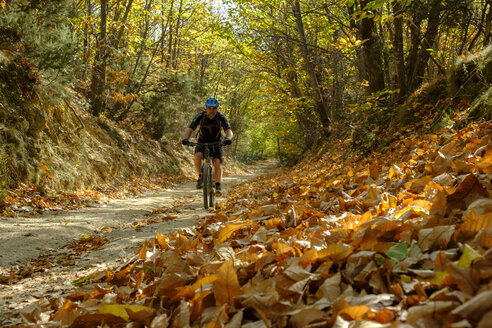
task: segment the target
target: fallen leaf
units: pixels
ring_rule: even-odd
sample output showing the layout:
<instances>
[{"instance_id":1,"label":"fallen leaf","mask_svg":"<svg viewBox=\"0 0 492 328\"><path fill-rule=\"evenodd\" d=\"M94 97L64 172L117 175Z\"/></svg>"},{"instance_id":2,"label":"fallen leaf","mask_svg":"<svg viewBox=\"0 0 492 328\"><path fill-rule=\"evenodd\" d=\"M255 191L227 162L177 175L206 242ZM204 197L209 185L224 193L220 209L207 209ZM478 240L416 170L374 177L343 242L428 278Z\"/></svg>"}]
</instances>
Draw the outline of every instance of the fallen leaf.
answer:
<instances>
[{"instance_id":1,"label":"fallen leaf","mask_svg":"<svg viewBox=\"0 0 492 328\"><path fill-rule=\"evenodd\" d=\"M241 291L236 272L235 273L233 261L227 261L221 266L217 272L217 280L214 281L214 285L215 289L214 292L217 306L224 304L234 304L234 297L241 295Z\"/></svg>"}]
</instances>

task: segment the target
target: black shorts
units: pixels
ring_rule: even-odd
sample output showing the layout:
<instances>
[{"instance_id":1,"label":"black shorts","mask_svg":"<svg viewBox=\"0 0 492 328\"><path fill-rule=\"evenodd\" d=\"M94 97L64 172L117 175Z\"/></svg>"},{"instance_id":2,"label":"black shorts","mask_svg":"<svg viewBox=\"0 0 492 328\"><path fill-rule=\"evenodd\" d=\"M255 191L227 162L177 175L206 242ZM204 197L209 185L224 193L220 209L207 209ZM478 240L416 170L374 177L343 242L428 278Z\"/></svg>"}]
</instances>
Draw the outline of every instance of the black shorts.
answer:
<instances>
[{"instance_id":1,"label":"black shorts","mask_svg":"<svg viewBox=\"0 0 492 328\"><path fill-rule=\"evenodd\" d=\"M219 146L217 146L210 149L210 155L213 159L218 158L222 164L223 161L222 154L222 148ZM198 145L195 148L195 154L201 152L203 155L204 151L204 146Z\"/></svg>"}]
</instances>

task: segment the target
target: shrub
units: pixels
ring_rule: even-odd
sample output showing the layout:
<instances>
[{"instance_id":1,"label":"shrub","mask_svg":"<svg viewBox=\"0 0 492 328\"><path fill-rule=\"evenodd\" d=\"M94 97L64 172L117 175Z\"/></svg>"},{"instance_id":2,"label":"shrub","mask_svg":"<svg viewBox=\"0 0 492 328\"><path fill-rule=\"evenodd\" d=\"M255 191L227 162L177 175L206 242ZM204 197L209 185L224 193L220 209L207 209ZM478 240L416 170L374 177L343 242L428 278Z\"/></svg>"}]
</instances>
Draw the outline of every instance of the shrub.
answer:
<instances>
[{"instance_id":1,"label":"shrub","mask_svg":"<svg viewBox=\"0 0 492 328\"><path fill-rule=\"evenodd\" d=\"M8 186L9 180L9 176L8 159L6 155L4 153L2 149L0 152L0 204L2 204L2 202L6 194L6 190Z\"/></svg>"}]
</instances>

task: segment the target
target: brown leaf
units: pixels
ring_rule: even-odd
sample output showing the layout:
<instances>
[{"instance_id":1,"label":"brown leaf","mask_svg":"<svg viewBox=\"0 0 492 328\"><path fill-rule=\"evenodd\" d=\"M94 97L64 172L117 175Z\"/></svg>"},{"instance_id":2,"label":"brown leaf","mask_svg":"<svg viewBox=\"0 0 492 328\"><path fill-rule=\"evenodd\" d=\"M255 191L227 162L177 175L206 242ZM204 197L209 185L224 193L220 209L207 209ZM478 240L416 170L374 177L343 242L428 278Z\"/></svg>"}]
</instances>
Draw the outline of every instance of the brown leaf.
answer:
<instances>
[{"instance_id":1,"label":"brown leaf","mask_svg":"<svg viewBox=\"0 0 492 328\"><path fill-rule=\"evenodd\" d=\"M126 322L123 318L109 314L96 314L91 313L87 314L84 314L76 318L70 327L71 328L80 328L93 327L97 327L103 324L103 323L109 326L113 326L122 325L126 323Z\"/></svg>"},{"instance_id":2,"label":"brown leaf","mask_svg":"<svg viewBox=\"0 0 492 328\"><path fill-rule=\"evenodd\" d=\"M451 263L446 263L445 268L446 272L455 279L457 284L461 291L462 291L469 295L473 295L477 288L478 287L472 276L469 268L458 268L455 264Z\"/></svg>"},{"instance_id":3,"label":"brown leaf","mask_svg":"<svg viewBox=\"0 0 492 328\"><path fill-rule=\"evenodd\" d=\"M480 321L477 326L477 328L486 328L490 327L490 325L492 321L492 311L490 311L481 317Z\"/></svg>"},{"instance_id":4,"label":"brown leaf","mask_svg":"<svg viewBox=\"0 0 492 328\"><path fill-rule=\"evenodd\" d=\"M164 314L157 315L152 321L150 327L153 328L167 328L169 324L169 320L167 314L164 313Z\"/></svg>"},{"instance_id":5,"label":"brown leaf","mask_svg":"<svg viewBox=\"0 0 492 328\"><path fill-rule=\"evenodd\" d=\"M492 174L492 148L489 148L485 153L482 158L479 162L477 162L476 166L479 168L480 172L487 174Z\"/></svg>"},{"instance_id":6,"label":"brown leaf","mask_svg":"<svg viewBox=\"0 0 492 328\"><path fill-rule=\"evenodd\" d=\"M405 184L405 188L409 191L414 193L418 193L422 192L427 184L432 180L432 176L425 176L425 177L414 179L406 183Z\"/></svg>"},{"instance_id":7,"label":"brown leaf","mask_svg":"<svg viewBox=\"0 0 492 328\"><path fill-rule=\"evenodd\" d=\"M231 319L225 326L225 328L241 328L241 325L243 317L243 310L241 310L235 314L234 315Z\"/></svg>"},{"instance_id":8,"label":"brown leaf","mask_svg":"<svg viewBox=\"0 0 492 328\"><path fill-rule=\"evenodd\" d=\"M474 184L478 181L474 174L468 174L461 182L455 191L447 197L448 202L455 202L461 200L463 200L473 188Z\"/></svg>"},{"instance_id":9,"label":"brown leaf","mask_svg":"<svg viewBox=\"0 0 492 328\"><path fill-rule=\"evenodd\" d=\"M470 300L454 309L451 313L458 315L464 318L470 319L474 321L478 321L483 315L492 310L492 302L489 301L492 299L492 290L487 290L476 295Z\"/></svg>"},{"instance_id":10,"label":"brown leaf","mask_svg":"<svg viewBox=\"0 0 492 328\"><path fill-rule=\"evenodd\" d=\"M334 303L341 293L340 282L341 284L341 275L339 271L338 273L331 277L325 280L316 293L316 297L320 298L324 298L328 301L330 305Z\"/></svg>"},{"instance_id":11,"label":"brown leaf","mask_svg":"<svg viewBox=\"0 0 492 328\"><path fill-rule=\"evenodd\" d=\"M228 261L221 266L217 272L217 279L214 283L214 292L217 306L221 306L221 305L226 303L232 305L234 304L234 297L241 295L241 291L236 272L235 273L233 261Z\"/></svg>"},{"instance_id":12,"label":"brown leaf","mask_svg":"<svg viewBox=\"0 0 492 328\"><path fill-rule=\"evenodd\" d=\"M190 306L189 302L182 300L178 308L177 309L177 313L173 322L174 326L179 327L189 327L190 319Z\"/></svg>"},{"instance_id":13,"label":"brown leaf","mask_svg":"<svg viewBox=\"0 0 492 328\"><path fill-rule=\"evenodd\" d=\"M455 226L439 226L429 229L423 229L419 230L418 235L419 237L418 242L420 249L425 252L430 249L438 248L439 249L445 249L450 241L453 235L455 230Z\"/></svg>"},{"instance_id":14,"label":"brown leaf","mask_svg":"<svg viewBox=\"0 0 492 328\"><path fill-rule=\"evenodd\" d=\"M296 328L303 328L314 322L326 322L327 318L327 313L321 310L317 309L304 309L299 312L291 316L289 320L289 326Z\"/></svg>"},{"instance_id":15,"label":"brown leaf","mask_svg":"<svg viewBox=\"0 0 492 328\"><path fill-rule=\"evenodd\" d=\"M373 180L377 180L378 179L381 172L378 164L376 163L372 163L369 168L370 176Z\"/></svg>"},{"instance_id":16,"label":"brown leaf","mask_svg":"<svg viewBox=\"0 0 492 328\"><path fill-rule=\"evenodd\" d=\"M406 322L409 323L413 323L418 321L424 318L434 318L443 317L447 315L453 309L460 303L452 301L435 301L433 302L429 302L425 304L413 306L408 309L408 316Z\"/></svg>"}]
</instances>

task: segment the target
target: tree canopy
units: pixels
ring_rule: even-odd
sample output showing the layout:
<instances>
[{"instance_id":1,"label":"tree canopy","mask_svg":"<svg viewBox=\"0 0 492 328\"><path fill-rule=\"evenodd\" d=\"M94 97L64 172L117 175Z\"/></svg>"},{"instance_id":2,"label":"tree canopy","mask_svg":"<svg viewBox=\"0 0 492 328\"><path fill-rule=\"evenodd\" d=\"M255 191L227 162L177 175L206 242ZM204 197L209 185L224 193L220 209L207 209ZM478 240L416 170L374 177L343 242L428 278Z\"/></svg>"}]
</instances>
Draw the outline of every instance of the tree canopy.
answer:
<instances>
[{"instance_id":1,"label":"tree canopy","mask_svg":"<svg viewBox=\"0 0 492 328\"><path fill-rule=\"evenodd\" d=\"M384 108L400 104L423 84L443 75L454 63L457 57L480 51L490 43L492 14L490 0L395 0L391 1L347 0L322 1L318 0L225 0L221 1L203 0L52 0L40 1L2 0L0 10L0 47L2 62L2 80L11 79L14 71L23 94L34 84L55 86L48 92L67 97L70 89L86 97L91 112L96 116L103 115L115 121L144 126L152 138L175 137L208 96L218 97L237 134L235 151L245 158L276 153L285 159L294 158L318 140L330 136L334 127L367 118Z\"/></svg>"}]
</instances>

